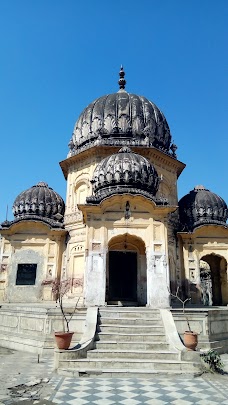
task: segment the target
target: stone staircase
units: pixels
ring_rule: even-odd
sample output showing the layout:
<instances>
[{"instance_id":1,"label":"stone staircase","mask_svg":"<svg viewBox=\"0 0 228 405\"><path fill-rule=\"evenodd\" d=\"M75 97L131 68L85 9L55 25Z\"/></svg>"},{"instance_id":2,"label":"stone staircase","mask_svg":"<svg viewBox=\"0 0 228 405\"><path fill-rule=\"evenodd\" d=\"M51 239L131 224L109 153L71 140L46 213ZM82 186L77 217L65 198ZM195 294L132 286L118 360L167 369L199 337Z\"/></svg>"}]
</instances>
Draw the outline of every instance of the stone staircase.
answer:
<instances>
[{"instance_id":1,"label":"stone staircase","mask_svg":"<svg viewBox=\"0 0 228 405\"><path fill-rule=\"evenodd\" d=\"M138 307L105 307L99 309L98 314L96 337L94 344L94 349L87 352L87 358L73 359L67 354L65 358L63 357L59 365L59 370L62 375L84 376L89 375L127 377L125 376L147 377L154 374L167 374L198 373L198 365L191 361L182 361L180 351L171 348L167 340L162 318L158 309L153 309Z\"/></svg>"}]
</instances>

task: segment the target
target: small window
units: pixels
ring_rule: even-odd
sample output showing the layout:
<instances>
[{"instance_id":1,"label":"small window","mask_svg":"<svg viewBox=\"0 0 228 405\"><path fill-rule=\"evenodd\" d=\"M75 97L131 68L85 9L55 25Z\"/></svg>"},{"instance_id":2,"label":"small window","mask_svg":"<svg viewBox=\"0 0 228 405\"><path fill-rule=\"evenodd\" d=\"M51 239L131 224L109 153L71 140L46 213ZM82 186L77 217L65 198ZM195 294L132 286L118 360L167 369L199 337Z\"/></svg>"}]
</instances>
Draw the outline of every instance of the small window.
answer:
<instances>
[{"instance_id":1,"label":"small window","mask_svg":"<svg viewBox=\"0 0 228 405\"><path fill-rule=\"evenodd\" d=\"M36 276L37 264L18 264L17 274L16 281L16 285L35 285Z\"/></svg>"}]
</instances>

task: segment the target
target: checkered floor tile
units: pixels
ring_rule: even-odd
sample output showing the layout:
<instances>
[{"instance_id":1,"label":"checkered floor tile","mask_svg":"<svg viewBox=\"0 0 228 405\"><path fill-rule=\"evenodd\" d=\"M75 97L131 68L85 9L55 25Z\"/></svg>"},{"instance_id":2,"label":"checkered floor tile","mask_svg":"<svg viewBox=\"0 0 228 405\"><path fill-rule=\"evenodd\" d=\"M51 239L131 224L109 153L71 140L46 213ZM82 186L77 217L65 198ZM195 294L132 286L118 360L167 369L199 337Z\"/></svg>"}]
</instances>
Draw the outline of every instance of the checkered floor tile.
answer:
<instances>
[{"instance_id":1,"label":"checkered floor tile","mask_svg":"<svg viewBox=\"0 0 228 405\"><path fill-rule=\"evenodd\" d=\"M6 356L0 356L0 405L15 405L19 404L44 405L58 404L63 405L87 405L91 404L102 405L137 405L141 404L156 405L174 404L175 405L189 405L193 404L206 405L212 405L217 404L228 405L228 372L226 375L208 374L195 378L188 376L175 376L171 377L163 376L155 376L151 379L129 378L89 378L85 377L77 378L71 378L63 377L53 373L53 358L42 358L38 364L37 355L19 352L14 352ZM12 394L9 388L30 382L43 377L49 380L33 398L26 399L19 396L15 398ZM34 387L35 392L38 389Z\"/></svg>"},{"instance_id":2,"label":"checkered floor tile","mask_svg":"<svg viewBox=\"0 0 228 405\"><path fill-rule=\"evenodd\" d=\"M197 404L202 405L208 405L219 404L228 405L228 381L226 376L225 384L215 385L201 377L197 378L181 378L169 379L160 377L156 377L150 380L139 379L91 378L78 378L74 379L70 378L63 378L59 383L57 392L52 395L50 399L54 404L67 405L87 405L91 404L102 405L137 405L141 404L154 405L162 405L166 404L185 405Z\"/></svg>"}]
</instances>

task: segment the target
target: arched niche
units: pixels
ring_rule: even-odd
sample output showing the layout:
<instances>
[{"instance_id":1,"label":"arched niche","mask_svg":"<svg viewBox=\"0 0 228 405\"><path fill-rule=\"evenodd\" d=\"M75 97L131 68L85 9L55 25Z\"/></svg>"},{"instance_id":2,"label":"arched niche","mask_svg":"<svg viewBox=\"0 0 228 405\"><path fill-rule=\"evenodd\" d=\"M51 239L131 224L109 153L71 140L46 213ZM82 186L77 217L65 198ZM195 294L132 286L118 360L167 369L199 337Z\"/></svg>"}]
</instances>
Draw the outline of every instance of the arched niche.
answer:
<instances>
[{"instance_id":1,"label":"arched niche","mask_svg":"<svg viewBox=\"0 0 228 405\"><path fill-rule=\"evenodd\" d=\"M82 179L78 179L77 183L75 184L74 191L74 205L76 206L79 204L85 204L86 202L86 198L89 194L90 188L90 184L88 179L86 178L80 178Z\"/></svg>"},{"instance_id":2,"label":"arched niche","mask_svg":"<svg viewBox=\"0 0 228 405\"><path fill-rule=\"evenodd\" d=\"M91 194L90 191L90 183L88 179L88 178L83 175L84 176L79 176L74 183L71 197L70 202L71 200L71 212L74 213L75 217L74 216L75 221L82 221L83 217L81 210L79 210L78 205L87 203L86 202L86 197Z\"/></svg>"},{"instance_id":3,"label":"arched niche","mask_svg":"<svg viewBox=\"0 0 228 405\"><path fill-rule=\"evenodd\" d=\"M167 198L170 203L174 203L173 198L174 198L173 194L174 192L171 186L170 185L170 179L166 178L166 176L162 176L162 178L159 185L158 195L163 198Z\"/></svg>"}]
</instances>

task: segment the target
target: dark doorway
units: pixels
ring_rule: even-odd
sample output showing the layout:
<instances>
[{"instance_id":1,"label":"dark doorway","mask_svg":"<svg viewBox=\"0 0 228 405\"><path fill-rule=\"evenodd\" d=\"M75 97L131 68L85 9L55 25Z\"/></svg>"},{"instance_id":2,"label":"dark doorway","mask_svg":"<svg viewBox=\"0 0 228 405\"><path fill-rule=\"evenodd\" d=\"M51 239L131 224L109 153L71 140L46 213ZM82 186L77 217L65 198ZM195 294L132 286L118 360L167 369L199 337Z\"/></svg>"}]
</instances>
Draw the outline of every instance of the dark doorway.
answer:
<instances>
[{"instance_id":1,"label":"dark doorway","mask_svg":"<svg viewBox=\"0 0 228 405\"><path fill-rule=\"evenodd\" d=\"M135 252L110 251L109 254L109 300L135 301L137 301L137 253Z\"/></svg>"}]
</instances>

